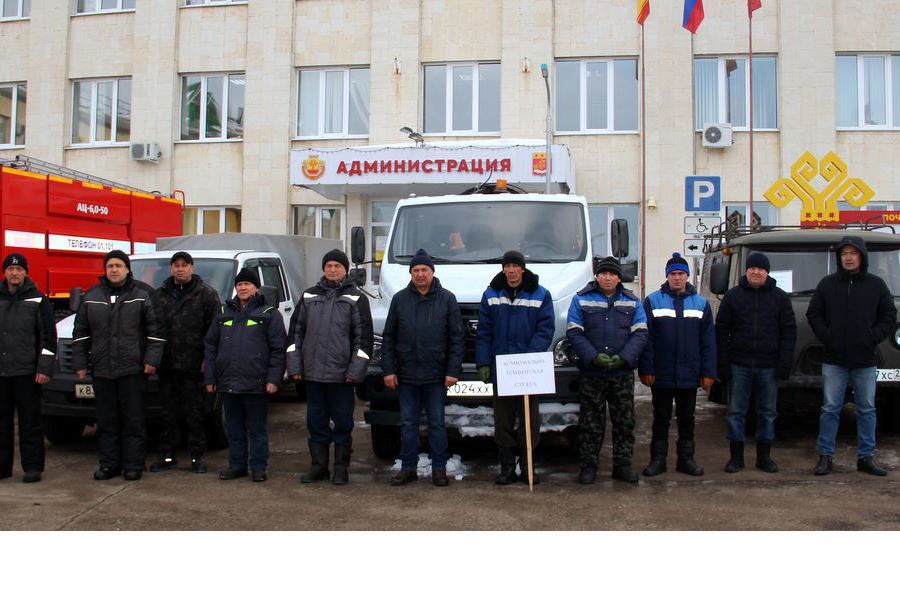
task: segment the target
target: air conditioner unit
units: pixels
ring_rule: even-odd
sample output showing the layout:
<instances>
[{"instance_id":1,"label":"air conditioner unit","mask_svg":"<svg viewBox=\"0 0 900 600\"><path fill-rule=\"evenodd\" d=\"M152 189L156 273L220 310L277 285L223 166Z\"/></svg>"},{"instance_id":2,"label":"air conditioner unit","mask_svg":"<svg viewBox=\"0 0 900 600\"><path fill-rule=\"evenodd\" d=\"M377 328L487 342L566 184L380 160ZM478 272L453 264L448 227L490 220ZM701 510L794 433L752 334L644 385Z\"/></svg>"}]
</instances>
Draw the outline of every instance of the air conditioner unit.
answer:
<instances>
[{"instance_id":1,"label":"air conditioner unit","mask_svg":"<svg viewBox=\"0 0 900 600\"><path fill-rule=\"evenodd\" d=\"M158 143L144 143L132 142L130 145L130 159L138 161L150 161L154 162L158 161L161 156L161 154Z\"/></svg>"},{"instance_id":2,"label":"air conditioner unit","mask_svg":"<svg viewBox=\"0 0 900 600\"><path fill-rule=\"evenodd\" d=\"M717 124L704 124L702 134L702 146L712 148L725 148L733 145L732 134L732 125L729 123L721 123Z\"/></svg>"}]
</instances>

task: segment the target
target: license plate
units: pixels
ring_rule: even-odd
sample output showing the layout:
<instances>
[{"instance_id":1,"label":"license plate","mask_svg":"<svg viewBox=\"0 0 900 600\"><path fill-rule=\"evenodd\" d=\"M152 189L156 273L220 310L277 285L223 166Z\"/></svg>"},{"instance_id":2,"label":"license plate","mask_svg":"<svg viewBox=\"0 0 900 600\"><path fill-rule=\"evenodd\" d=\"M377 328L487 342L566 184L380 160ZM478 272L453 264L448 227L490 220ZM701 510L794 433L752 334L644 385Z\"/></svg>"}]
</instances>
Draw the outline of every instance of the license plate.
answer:
<instances>
[{"instance_id":1,"label":"license plate","mask_svg":"<svg viewBox=\"0 0 900 600\"><path fill-rule=\"evenodd\" d=\"M493 383L485 383L478 381L459 381L455 384L448 387L447 392L448 397L472 397L493 396Z\"/></svg>"},{"instance_id":2,"label":"license plate","mask_svg":"<svg viewBox=\"0 0 900 600\"><path fill-rule=\"evenodd\" d=\"M75 394L76 398L95 398L94 391L92 384L75 384Z\"/></svg>"},{"instance_id":3,"label":"license plate","mask_svg":"<svg viewBox=\"0 0 900 600\"><path fill-rule=\"evenodd\" d=\"M877 382L900 382L900 369L877 369Z\"/></svg>"}]
</instances>

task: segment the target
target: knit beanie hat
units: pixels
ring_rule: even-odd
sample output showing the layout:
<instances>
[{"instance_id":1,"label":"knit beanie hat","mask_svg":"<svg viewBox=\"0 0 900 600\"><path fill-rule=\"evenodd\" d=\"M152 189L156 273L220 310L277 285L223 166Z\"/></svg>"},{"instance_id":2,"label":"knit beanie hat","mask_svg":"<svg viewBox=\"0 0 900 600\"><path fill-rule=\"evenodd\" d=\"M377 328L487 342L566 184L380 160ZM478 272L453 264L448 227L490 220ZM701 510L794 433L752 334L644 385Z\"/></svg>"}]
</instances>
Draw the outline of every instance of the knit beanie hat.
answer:
<instances>
[{"instance_id":1,"label":"knit beanie hat","mask_svg":"<svg viewBox=\"0 0 900 600\"><path fill-rule=\"evenodd\" d=\"M11 253L4 258L3 265L3 270L11 266L19 266L28 272L28 267L26 258L22 254L16 253Z\"/></svg>"},{"instance_id":2,"label":"knit beanie hat","mask_svg":"<svg viewBox=\"0 0 900 600\"><path fill-rule=\"evenodd\" d=\"M235 278L234 283L236 285L241 282L248 282L252 284L257 288L260 288L260 281L256 270L244 266Z\"/></svg>"},{"instance_id":3,"label":"knit beanie hat","mask_svg":"<svg viewBox=\"0 0 900 600\"><path fill-rule=\"evenodd\" d=\"M345 252L336 248L325 253L322 260L322 269L324 270L326 262L334 261L343 265L345 269L349 271L349 260Z\"/></svg>"},{"instance_id":4,"label":"knit beanie hat","mask_svg":"<svg viewBox=\"0 0 900 600\"><path fill-rule=\"evenodd\" d=\"M608 272L616 274L621 280L622 274L620 262L614 257L608 256L598 260L595 259L594 270L595 275L604 272Z\"/></svg>"},{"instance_id":5,"label":"knit beanie hat","mask_svg":"<svg viewBox=\"0 0 900 600\"><path fill-rule=\"evenodd\" d=\"M526 264L524 255L520 252L513 250L505 252L501 260L501 266L504 266L508 264L514 264L526 269Z\"/></svg>"},{"instance_id":6,"label":"knit beanie hat","mask_svg":"<svg viewBox=\"0 0 900 600\"><path fill-rule=\"evenodd\" d=\"M690 273L688 262L677 252L674 252L671 258L667 262L665 271L667 275L674 271L682 271L689 275Z\"/></svg>"},{"instance_id":7,"label":"knit beanie hat","mask_svg":"<svg viewBox=\"0 0 900 600\"><path fill-rule=\"evenodd\" d=\"M767 256L760 252L752 252L748 257L746 261L746 269L753 267L761 268L768 273L770 270L770 262Z\"/></svg>"},{"instance_id":8,"label":"knit beanie hat","mask_svg":"<svg viewBox=\"0 0 900 600\"><path fill-rule=\"evenodd\" d=\"M435 271L435 267L434 263L432 259L424 249L419 249L414 256L410 261L409 267L410 272L416 265L424 265L428 267L433 271Z\"/></svg>"},{"instance_id":9,"label":"knit beanie hat","mask_svg":"<svg viewBox=\"0 0 900 600\"><path fill-rule=\"evenodd\" d=\"M103 262L104 270L109 260L115 258L120 259L124 263L126 268L130 271L131 269L130 260L128 256L121 250L116 249L109 252L104 256Z\"/></svg>"}]
</instances>

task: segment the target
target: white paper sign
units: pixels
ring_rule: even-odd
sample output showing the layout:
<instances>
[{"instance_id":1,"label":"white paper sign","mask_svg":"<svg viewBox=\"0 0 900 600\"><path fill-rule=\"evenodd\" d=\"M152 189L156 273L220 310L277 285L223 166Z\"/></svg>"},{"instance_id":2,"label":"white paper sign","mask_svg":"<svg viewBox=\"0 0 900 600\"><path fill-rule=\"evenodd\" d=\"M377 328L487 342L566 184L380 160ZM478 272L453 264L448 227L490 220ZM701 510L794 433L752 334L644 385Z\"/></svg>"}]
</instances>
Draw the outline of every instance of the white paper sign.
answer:
<instances>
[{"instance_id":1,"label":"white paper sign","mask_svg":"<svg viewBox=\"0 0 900 600\"><path fill-rule=\"evenodd\" d=\"M539 394L552 394L556 392L554 371L553 352L542 353L527 353L503 355L496 356L497 387L499 396L517 396Z\"/></svg>"}]
</instances>

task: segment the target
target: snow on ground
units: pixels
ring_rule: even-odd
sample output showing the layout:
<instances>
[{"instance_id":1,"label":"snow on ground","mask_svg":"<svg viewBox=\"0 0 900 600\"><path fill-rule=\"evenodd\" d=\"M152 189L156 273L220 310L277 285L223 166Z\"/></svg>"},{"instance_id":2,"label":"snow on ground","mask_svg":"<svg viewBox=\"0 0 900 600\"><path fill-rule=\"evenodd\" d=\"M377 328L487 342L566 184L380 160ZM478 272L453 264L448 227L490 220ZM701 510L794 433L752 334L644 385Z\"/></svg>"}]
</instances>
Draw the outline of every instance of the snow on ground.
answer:
<instances>
[{"instance_id":1,"label":"snow on ground","mask_svg":"<svg viewBox=\"0 0 900 600\"><path fill-rule=\"evenodd\" d=\"M467 469L461 459L460 454L453 454L447 461L446 469L448 477L452 477L456 480L462 480L467 473ZM417 468L417 473L420 478L426 478L431 476L432 468L432 462L427 453L419 453ZM391 468L392 471L401 471L401 461L397 458Z\"/></svg>"}]
</instances>

